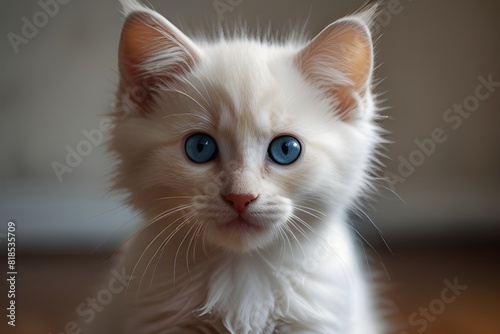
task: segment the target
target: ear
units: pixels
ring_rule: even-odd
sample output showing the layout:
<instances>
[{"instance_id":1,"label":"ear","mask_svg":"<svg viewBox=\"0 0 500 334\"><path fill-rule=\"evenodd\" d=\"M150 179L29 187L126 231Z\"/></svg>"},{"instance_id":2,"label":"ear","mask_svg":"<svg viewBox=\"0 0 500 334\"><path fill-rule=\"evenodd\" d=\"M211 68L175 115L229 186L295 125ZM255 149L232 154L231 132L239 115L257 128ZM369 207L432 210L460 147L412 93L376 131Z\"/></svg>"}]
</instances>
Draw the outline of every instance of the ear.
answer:
<instances>
[{"instance_id":1,"label":"ear","mask_svg":"<svg viewBox=\"0 0 500 334\"><path fill-rule=\"evenodd\" d=\"M373 47L368 26L360 19L355 17L340 20L331 24L321 32L304 48L300 51L295 60L304 76L312 83L325 90L326 94L333 98L337 102L336 107L342 119L347 119L351 117L359 99L365 96L370 88L371 79L373 68Z\"/></svg>"},{"instance_id":2,"label":"ear","mask_svg":"<svg viewBox=\"0 0 500 334\"><path fill-rule=\"evenodd\" d=\"M201 53L192 41L166 19L155 12L146 8L138 7L136 11L129 14L125 21L121 36L119 50L119 65L121 93L127 96L144 112L148 112L153 97L158 88L175 82L188 72L199 59Z\"/></svg>"}]
</instances>

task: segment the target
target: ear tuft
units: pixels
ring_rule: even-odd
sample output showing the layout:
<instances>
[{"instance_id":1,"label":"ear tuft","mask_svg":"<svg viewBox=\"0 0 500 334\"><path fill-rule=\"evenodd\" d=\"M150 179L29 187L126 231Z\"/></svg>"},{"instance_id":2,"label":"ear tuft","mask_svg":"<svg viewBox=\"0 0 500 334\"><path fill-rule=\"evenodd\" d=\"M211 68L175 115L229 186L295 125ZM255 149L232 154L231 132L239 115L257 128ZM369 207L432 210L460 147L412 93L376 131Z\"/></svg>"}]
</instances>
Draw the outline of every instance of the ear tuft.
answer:
<instances>
[{"instance_id":1,"label":"ear tuft","mask_svg":"<svg viewBox=\"0 0 500 334\"><path fill-rule=\"evenodd\" d=\"M296 63L306 79L322 89L337 102L336 106L342 118L349 118L356 107L358 99L363 97L370 88L373 65L373 48L370 31L367 24L359 17L353 16L332 23L316 36L296 57Z\"/></svg>"},{"instance_id":2,"label":"ear tuft","mask_svg":"<svg viewBox=\"0 0 500 334\"><path fill-rule=\"evenodd\" d=\"M132 13L135 12L145 11L150 10L141 3L136 0L120 0L120 2L122 6L122 12L125 17L126 17Z\"/></svg>"}]
</instances>

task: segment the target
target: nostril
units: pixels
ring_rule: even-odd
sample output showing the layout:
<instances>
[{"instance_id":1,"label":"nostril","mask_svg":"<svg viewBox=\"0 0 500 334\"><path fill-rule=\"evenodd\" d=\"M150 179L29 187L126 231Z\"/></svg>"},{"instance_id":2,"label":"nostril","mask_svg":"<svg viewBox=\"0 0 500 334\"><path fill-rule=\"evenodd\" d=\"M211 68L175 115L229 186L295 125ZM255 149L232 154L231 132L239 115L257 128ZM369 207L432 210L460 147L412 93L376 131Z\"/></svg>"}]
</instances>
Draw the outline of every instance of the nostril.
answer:
<instances>
[{"instance_id":1,"label":"nostril","mask_svg":"<svg viewBox=\"0 0 500 334\"><path fill-rule=\"evenodd\" d=\"M226 195L222 195L223 199L230 203L237 212L240 213L244 212L251 202L252 202L258 197L251 194L233 194L231 193Z\"/></svg>"}]
</instances>

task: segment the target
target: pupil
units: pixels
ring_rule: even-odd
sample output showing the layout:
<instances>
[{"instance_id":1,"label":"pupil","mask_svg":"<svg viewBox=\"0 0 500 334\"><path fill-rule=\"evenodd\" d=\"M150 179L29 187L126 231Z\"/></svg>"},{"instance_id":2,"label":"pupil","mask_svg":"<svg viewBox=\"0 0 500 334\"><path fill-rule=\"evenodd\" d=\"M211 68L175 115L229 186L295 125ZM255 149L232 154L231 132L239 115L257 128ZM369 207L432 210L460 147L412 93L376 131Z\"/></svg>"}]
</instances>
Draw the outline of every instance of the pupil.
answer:
<instances>
[{"instance_id":1,"label":"pupil","mask_svg":"<svg viewBox=\"0 0 500 334\"><path fill-rule=\"evenodd\" d=\"M289 146L288 148L289 143L287 142L282 145L282 150L285 155L287 155L289 150Z\"/></svg>"},{"instance_id":2,"label":"pupil","mask_svg":"<svg viewBox=\"0 0 500 334\"><path fill-rule=\"evenodd\" d=\"M202 152L205 146L208 145L208 141L206 140L203 142L200 140L197 145L197 148L198 152Z\"/></svg>"}]
</instances>

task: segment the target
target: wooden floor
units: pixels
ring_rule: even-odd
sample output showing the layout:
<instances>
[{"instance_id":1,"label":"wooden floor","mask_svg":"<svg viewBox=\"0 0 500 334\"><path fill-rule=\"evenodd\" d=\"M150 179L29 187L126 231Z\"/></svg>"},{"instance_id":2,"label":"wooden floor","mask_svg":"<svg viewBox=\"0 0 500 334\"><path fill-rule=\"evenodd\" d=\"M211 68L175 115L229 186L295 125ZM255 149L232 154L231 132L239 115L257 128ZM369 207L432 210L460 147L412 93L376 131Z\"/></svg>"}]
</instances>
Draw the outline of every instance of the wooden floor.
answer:
<instances>
[{"instance_id":1,"label":"wooden floor","mask_svg":"<svg viewBox=\"0 0 500 334\"><path fill-rule=\"evenodd\" d=\"M451 245L437 242L429 244L424 244L396 247L393 255L386 254L383 259L391 280L387 292L395 313L392 319L402 327L396 327L393 333L460 334L500 334L500 248L498 243L485 245L480 243L455 243Z\"/></svg>"},{"instance_id":2,"label":"wooden floor","mask_svg":"<svg viewBox=\"0 0 500 334\"><path fill-rule=\"evenodd\" d=\"M498 244L434 242L430 244L422 242L414 242L392 247L393 253L385 252L380 253L385 273L382 278L384 294L387 300L384 304L394 328L389 333L402 334L500 334L500 248ZM103 278L110 273L102 257L55 255L30 255L18 256L18 273L16 285L16 295L17 315L15 328L6 325L6 318L3 314L0 333L41 334L80 333L72 328L72 321L76 322L83 333L91 333L85 321L89 316L83 317L77 314L77 307L88 298L98 295ZM6 300L5 280L2 278L1 291L2 310L5 310ZM109 321L109 316L104 312L95 312L95 321L104 322ZM114 334L112 330L106 333L92 333L93 334Z\"/></svg>"}]
</instances>

